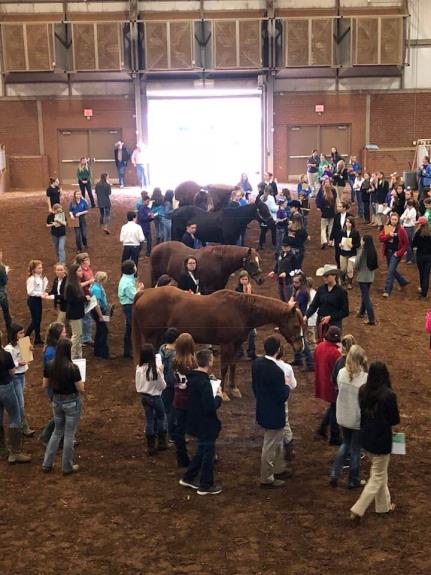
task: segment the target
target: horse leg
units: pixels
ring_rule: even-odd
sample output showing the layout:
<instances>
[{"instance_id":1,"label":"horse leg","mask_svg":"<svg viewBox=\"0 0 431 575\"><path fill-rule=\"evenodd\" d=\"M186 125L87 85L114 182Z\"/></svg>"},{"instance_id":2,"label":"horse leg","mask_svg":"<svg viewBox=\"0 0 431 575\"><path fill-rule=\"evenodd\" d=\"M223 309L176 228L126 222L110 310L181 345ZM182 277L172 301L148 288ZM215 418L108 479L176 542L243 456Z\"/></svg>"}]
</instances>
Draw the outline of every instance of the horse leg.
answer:
<instances>
[{"instance_id":1,"label":"horse leg","mask_svg":"<svg viewBox=\"0 0 431 575\"><path fill-rule=\"evenodd\" d=\"M237 387L235 379L236 369L236 363L234 362L230 364L229 369L230 376L229 381L232 396L236 398L241 398L242 396L240 389Z\"/></svg>"},{"instance_id":2,"label":"horse leg","mask_svg":"<svg viewBox=\"0 0 431 575\"><path fill-rule=\"evenodd\" d=\"M230 401L229 397L225 391L225 382L227 381L228 375L229 365L226 360L223 351L223 346L222 348L220 361L221 365L221 385L222 397L223 401Z\"/></svg>"}]
</instances>

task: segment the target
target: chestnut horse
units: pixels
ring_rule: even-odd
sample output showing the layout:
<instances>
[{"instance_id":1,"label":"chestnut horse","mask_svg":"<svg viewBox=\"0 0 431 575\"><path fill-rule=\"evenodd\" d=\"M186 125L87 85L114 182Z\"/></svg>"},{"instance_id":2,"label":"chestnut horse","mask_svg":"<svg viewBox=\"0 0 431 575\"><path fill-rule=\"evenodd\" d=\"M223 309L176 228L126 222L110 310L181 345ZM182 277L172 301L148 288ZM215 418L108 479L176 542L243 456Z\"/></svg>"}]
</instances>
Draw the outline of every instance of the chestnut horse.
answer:
<instances>
[{"instance_id":1,"label":"chestnut horse","mask_svg":"<svg viewBox=\"0 0 431 575\"><path fill-rule=\"evenodd\" d=\"M163 334L168 327L175 327L181 332L187 332L192 335L196 343L221 345L221 370L223 397L227 401L226 384L229 374L229 384L235 397L241 397L240 392L235 383L235 370L240 346L246 340L251 329L268 324L278 326L280 332L293 348L295 352L303 350L302 315L293 302L286 303L266 296L244 294L229 290L222 290L206 296L200 296L184 292L174 287L169 286L160 288L151 288L138 293L135 297L133 312L133 337L135 358L138 358L141 347L144 342L152 343L157 350Z\"/></svg>"},{"instance_id":2,"label":"chestnut horse","mask_svg":"<svg viewBox=\"0 0 431 575\"><path fill-rule=\"evenodd\" d=\"M195 250L189 248L182 243L172 241L162 243L153 248L150 258L151 266L151 278L153 287L162 274L167 274L177 281L184 271L184 260L188 257L194 257L197 262L197 272L200 282L202 293L207 294L225 288L230 275L237 270L242 268L248 271L251 278L260 286L264 280L257 251L252 248L238 246L234 245L224 246L223 245L206 247Z\"/></svg>"},{"instance_id":3,"label":"chestnut horse","mask_svg":"<svg viewBox=\"0 0 431 575\"><path fill-rule=\"evenodd\" d=\"M195 205L202 207L202 203L196 203L203 200L199 197L206 192L207 198L205 209L210 209L213 211L217 211L223 207L227 207L232 192L236 186L220 184L210 184L206 186L201 186L193 181L187 181L178 185L175 190L175 198L179 203L179 207Z\"/></svg>"}]
</instances>

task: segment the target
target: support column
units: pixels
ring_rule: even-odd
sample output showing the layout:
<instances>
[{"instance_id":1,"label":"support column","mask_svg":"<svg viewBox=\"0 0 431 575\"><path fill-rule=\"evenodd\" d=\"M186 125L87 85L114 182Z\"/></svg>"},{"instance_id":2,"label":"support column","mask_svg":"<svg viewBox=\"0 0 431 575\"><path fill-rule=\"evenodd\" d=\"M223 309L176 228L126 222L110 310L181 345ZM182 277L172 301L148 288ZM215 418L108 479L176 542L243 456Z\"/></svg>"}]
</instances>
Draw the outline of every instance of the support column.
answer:
<instances>
[{"instance_id":1,"label":"support column","mask_svg":"<svg viewBox=\"0 0 431 575\"><path fill-rule=\"evenodd\" d=\"M366 98L365 120L365 145L370 144L370 140L371 118L371 95L367 93Z\"/></svg>"},{"instance_id":2,"label":"support column","mask_svg":"<svg viewBox=\"0 0 431 575\"><path fill-rule=\"evenodd\" d=\"M274 173L274 93L275 77L270 73L263 86L264 91L262 101L263 115L262 113L263 121L263 172L268 171Z\"/></svg>"},{"instance_id":3,"label":"support column","mask_svg":"<svg viewBox=\"0 0 431 575\"><path fill-rule=\"evenodd\" d=\"M36 100L37 111L38 133L39 147L39 151L40 155L44 155L45 153L44 137L43 124L43 117L42 104L41 100Z\"/></svg>"}]
</instances>

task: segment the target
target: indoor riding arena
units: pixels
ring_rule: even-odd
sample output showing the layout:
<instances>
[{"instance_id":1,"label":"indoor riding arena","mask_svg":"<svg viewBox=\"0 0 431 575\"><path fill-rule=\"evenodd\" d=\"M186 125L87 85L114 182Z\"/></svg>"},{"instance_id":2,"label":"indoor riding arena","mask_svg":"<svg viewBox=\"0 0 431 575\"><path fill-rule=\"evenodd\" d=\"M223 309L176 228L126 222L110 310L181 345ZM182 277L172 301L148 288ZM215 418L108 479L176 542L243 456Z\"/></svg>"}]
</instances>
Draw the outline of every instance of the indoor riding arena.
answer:
<instances>
[{"instance_id":1,"label":"indoor riding arena","mask_svg":"<svg viewBox=\"0 0 431 575\"><path fill-rule=\"evenodd\" d=\"M431 0L140 0L0 1L0 573L6 575L302 575L429 575L431 442L429 438L431 315L428 292L431 258Z\"/></svg>"}]
</instances>

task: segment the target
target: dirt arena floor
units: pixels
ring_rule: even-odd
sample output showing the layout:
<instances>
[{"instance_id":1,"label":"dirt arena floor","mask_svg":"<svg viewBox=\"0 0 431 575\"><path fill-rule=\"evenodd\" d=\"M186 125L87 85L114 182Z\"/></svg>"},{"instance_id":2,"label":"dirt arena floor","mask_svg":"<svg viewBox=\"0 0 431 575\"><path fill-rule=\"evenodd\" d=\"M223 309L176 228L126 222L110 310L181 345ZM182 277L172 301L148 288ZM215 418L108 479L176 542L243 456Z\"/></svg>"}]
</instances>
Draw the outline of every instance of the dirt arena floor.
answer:
<instances>
[{"instance_id":1,"label":"dirt arena floor","mask_svg":"<svg viewBox=\"0 0 431 575\"><path fill-rule=\"evenodd\" d=\"M0 573L6 575L166 575L174 574L259 575L393 574L424 575L431 574L429 481L431 466L429 420L431 403L429 342L423 326L427 303L417 300L417 267L400 264L411 283L405 294L396 289L388 301L381 297L385 268L383 262L373 292L378 325L366 328L355 316L360 296L357 286L349 295L352 314L344 326L366 350L370 360L379 358L389 364L401 412L400 430L406 432L408 455L392 457L390 468L390 488L398 510L391 516L377 517L371 507L362 524L353 529L347 512L359 493L347 490L344 480L336 491L328 485L328 473L336 451L313 437L325 405L313 397L313 374L296 373L300 384L290 398L290 419L295 436L296 458L292 465L293 475L284 488L269 492L260 490L258 480L262 433L255 423L249 363L240 362L239 383L244 398L223 405L219 413L224 427L217 443L220 460L215 471L225 490L217 497L201 497L177 484L181 474L175 466L173 449L151 459L145 454L143 412L134 389L132 362L120 358L107 362L91 358L91 348L84 348L89 362L85 402L75 458L82 470L74 476L63 477L57 464L52 474L44 475L40 469L44 449L36 437L26 441L26 447L33 455L33 464L12 466L0 461ZM31 258L42 258L50 280L55 259L47 228L45 194L16 194L0 197L0 242L6 263L11 267L9 293L13 318L26 323L29 319L25 291L26 265ZM114 303L120 268L119 232L127 209L134 205L134 196L116 192L113 199L112 234L107 238L99 228L97 209L89 217L89 249L93 270L105 270L110 275L106 291ZM27 376L26 405L31 425L39 432L50 416L50 407L41 387L41 352L39 348ZM319 265L333 262L332 250L320 251L317 212L313 213L310 224L311 241L307 248L305 271L311 275ZM111 352L121 356L123 321L119 309L110 326ZM254 292L276 297L276 284L269 280ZM44 304L43 327L56 317L49 301ZM149 286L148 259L141 260L140 278ZM67 243L68 262L75 256L74 240L69 229ZM263 269L270 271L273 261L270 249L263 251ZM258 231L255 223L247 234L250 245L255 245ZM258 332L258 352L271 327ZM367 478L368 464L363 464L362 475Z\"/></svg>"}]
</instances>

